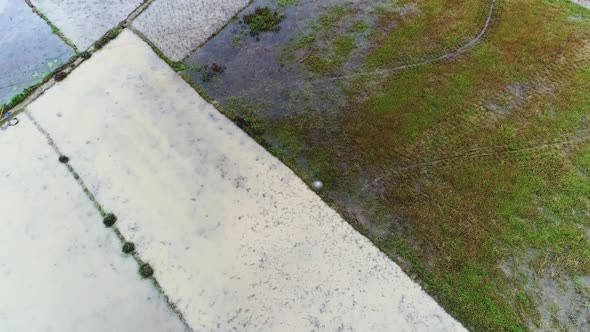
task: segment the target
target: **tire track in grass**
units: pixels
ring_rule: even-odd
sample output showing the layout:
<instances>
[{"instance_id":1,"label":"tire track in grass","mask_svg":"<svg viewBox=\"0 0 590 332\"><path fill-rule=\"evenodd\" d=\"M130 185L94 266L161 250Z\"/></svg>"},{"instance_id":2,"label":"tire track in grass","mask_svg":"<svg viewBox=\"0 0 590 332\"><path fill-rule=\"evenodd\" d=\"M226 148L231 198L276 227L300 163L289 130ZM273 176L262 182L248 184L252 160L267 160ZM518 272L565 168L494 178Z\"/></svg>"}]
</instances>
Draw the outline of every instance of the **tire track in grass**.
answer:
<instances>
[{"instance_id":1,"label":"tire track in grass","mask_svg":"<svg viewBox=\"0 0 590 332\"><path fill-rule=\"evenodd\" d=\"M452 59L467 51L479 42L489 30L493 20L494 9L496 4L496 0L491 0L486 20L482 29L477 36L472 39L458 48L454 50L432 58L414 63L406 64L390 68L364 71L348 75L343 75L311 80L297 80L278 84L274 83L265 88L257 88L246 90L238 94L233 94L230 96L218 99L224 101L232 98L249 96L254 93L267 92L272 90L299 87L305 84L313 84L324 83L342 80L346 80L369 76L379 76L414 68Z\"/></svg>"},{"instance_id":2,"label":"tire track in grass","mask_svg":"<svg viewBox=\"0 0 590 332\"><path fill-rule=\"evenodd\" d=\"M531 153L549 153L553 151L574 148L590 139L590 128L588 125L575 132L562 132L548 139L536 136L528 143L524 143L518 146L504 145L478 146L461 149L450 149L447 145L430 151L430 158L416 155L415 151L421 151L426 143L423 139L401 148L397 148L390 154L401 160L403 164L396 168L385 172L370 182L363 186L362 191L391 176L397 176L431 168L450 168L455 167L465 160L480 160L486 164L522 158ZM472 133L490 126L502 119L504 115L492 111L482 103L478 103L469 111L460 113L456 116L450 117L431 129L426 133L426 137L444 137L445 141L456 141L465 135L466 130ZM572 56L573 60L566 63L564 68L555 64L550 65L536 75L529 83L532 86L550 85L555 86L573 75L577 70L590 66L590 44ZM501 98L506 97L509 104L514 105L516 110L524 106L517 99L527 99L511 93L509 88L506 88L494 94L489 98ZM532 88L532 96L543 95L536 88ZM457 126L462 121L463 125Z\"/></svg>"}]
</instances>

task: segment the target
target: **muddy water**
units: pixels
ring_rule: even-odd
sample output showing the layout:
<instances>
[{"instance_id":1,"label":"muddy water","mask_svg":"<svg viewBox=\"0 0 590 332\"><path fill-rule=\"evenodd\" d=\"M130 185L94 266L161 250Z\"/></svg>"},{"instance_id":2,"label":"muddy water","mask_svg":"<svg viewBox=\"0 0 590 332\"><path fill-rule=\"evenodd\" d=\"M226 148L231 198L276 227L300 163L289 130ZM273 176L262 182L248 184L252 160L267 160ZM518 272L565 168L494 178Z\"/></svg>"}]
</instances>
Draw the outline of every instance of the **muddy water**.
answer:
<instances>
[{"instance_id":1,"label":"muddy water","mask_svg":"<svg viewBox=\"0 0 590 332\"><path fill-rule=\"evenodd\" d=\"M30 7L22 0L2 0L0 4L0 105L9 102L11 97L19 93L25 88L42 80L44 75L50 72L73 56L75 52L55 34L51 30L50 26L32 11Z\"/></svg>"},{"instance_id":2,"label":"muddy water","mask_svg":"<svg viewBox=\"0 0 590 332\"><path fill-rule=\"evenodd\" d=\"M212 96L223 104L232 104L249 105L255 113L263 112L267 120L301 111L325 111L338 109L345 101L344 89L347 81L337 78L344 73L351 73L359 68L368 47L368 32L348 33L352 22L364 21L369 26L373 24L373 12L380 1L349 1L335 0L313 1L295 1L293 5L283 6L278 5L276 0L256 0L221 32L185 60L189 68L187 72L197 82ZM325 15L335 8L346 8L350 11L335 29L336 34L350 36L354 41L354 48L332 72L319 74L310 70L305 64L306 54L291 46L303 37L317 33L317 23L321 16ZM256 8L267 6L285 16L278 31L252 35L242 21L244 16L253 12ZM213 73L212 77L206 77L200 67L215 64L224 67L223 73ZM317 39L313 46L316 49L328 46L323 37Z\"/></svg>"}]
</instances>

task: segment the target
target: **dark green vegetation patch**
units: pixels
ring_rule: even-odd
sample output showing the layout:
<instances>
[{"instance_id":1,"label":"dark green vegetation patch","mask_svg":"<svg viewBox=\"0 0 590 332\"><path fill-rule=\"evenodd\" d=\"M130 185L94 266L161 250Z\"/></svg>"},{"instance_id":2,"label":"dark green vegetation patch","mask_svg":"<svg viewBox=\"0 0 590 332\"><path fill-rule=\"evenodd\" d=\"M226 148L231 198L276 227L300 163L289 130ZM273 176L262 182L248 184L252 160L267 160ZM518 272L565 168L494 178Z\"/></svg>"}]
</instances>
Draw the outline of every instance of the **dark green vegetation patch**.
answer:
<instances>
[{"instance_id":1,"label":"dark green vegetation patch","mask_svg":"<svg viewBox=\"0 0 590 332\"><path fill-rule=\"evenodd\" d=\"M243 22L248 26L250 30L253 34L257 34L263 32L269 32L278 31L280 28L279 24L283 20L284 16L273 10L268 7L258 7L251 13L243 16Z\"/></svg>"}]
</instances>

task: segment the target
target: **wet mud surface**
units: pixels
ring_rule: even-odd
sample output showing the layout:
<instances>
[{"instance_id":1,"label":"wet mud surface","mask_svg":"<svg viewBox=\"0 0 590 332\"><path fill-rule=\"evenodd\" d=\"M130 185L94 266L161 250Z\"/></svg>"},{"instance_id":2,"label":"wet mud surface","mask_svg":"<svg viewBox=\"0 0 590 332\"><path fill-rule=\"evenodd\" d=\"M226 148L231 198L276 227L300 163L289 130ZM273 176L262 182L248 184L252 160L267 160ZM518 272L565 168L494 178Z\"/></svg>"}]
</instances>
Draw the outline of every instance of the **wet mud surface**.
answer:
<instances>
[{"instance_id":1,"label":"wet mud surface","mask_svg":"<svg viewBox=\"0 0 590 332\"><path fill-rule=\"evenodd\" d=\"M285 2L269 0L256 0L222 31L184 61L189 69L187 73L196 81L200 83L210 95L230 108L236 108L244 111L254 105L256 109L270 118L279 117L289 112L296 112L311 108L317 111L324 111L342 106L344 99L342 88L346 86L346 80L338 79L340 75L353 73L359 69L362 55L368 49L367 36L363 28L356 33L347 33L346 55L331 65L328 73L319 68L320 72L315 72L307 66L306 57L315 56L311 53L326 51L333 46L321 40L323 34L347 32L354 28L354 22L365 22L367 27L374 23L371 15L380 1L362 1L350 2L334 0L322 1L301 1ZM253 31L244 20L246 16L254 13L257 8L268 7L282 17L278 30L258 33ZM283 6L279 3L286 3L290 5Z\"/></svg>"}]
</instances>

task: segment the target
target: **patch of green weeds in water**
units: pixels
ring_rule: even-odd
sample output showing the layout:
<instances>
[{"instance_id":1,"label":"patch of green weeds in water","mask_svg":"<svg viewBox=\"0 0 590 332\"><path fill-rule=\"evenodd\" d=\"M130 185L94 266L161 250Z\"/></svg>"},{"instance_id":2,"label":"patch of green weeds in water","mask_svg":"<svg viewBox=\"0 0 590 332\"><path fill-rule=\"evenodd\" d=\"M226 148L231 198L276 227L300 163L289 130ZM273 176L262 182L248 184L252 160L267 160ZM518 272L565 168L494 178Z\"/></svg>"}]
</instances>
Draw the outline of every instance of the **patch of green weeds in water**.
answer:
<instances>
[{"instance_id":1,"label":"patch of green weeds in water","mask_svg":"<svg viewBox=\"0 0 590 332\"><path fill-rule=\"evenodd\" d=\"M314 54L309 56L304 62L307 66L308 70L317 74L326 75L331 73L337 69L340 63L335 59L331 58L327 56L323 56Z\"/></svg>"},{"instance_id":2,"label":"patch of green weeds in water","mask_svg":"<svg viewBox=\"0 0 590 332\"><path fill-rule=\"evenodd\" d=\"M257 7L253 13L247 14L243 16L243 21L245 25L249 28L251 33L255 35L264 32L275 32L279 30L281 21L284 19L284 15L272 10L268 7Z\"/></svg>"},{"instance_id":3,"label":"patch of green weeds in water","mask_svg":"<svg viewBox=\"0 0 590 332\"><path fill-rule=\"evenodd\" d=\"M302 48L311 46L316 40L315 36L310 34L307 34L303 35L299 35L292 39L290 48L293 50L297 50L302 49Z\"/></svg>"},{"instance_id":4,"label":"patch of green weeds in water","mask_svg":"<svg viewBox=\"0 0 590 332\"><path fill-rule=\"evenodd\" d=\"M360 33L364 32L369 29L369 25L366 21L362 20L359 20L354 22L349 30L351 32L356 33Z\"/></svg>"},{"instance_id":5,"label":"patch of green weeds in water","mask_svg":"<svg viewBox=\"0 0 590 332\"><path fill-rule=\"evenodd\" d=\"M343 58L348 56L353 50L356 47L354 39L350 36L339 36L334 42L334 52L338 58Z\"/></svg>"},{"instance_id":6,"label":"patch of green weeds in water","mask_svg":"<svg viewBox=\"0 0 590 332\"><path fill-rule=\"evenodd\" d=\"M333 29L348 16L352 14L353 10L349 6L345 5L339 5L328 8L325 13L321 15L316 23L313 27L314 30L321 33L324 32L328 32Z\"/></svg>"},{"instance_id":7,"label":"patch of green weeds in water","mask_svg":"<svg viewBox=\"0 0 590 332\"><path fill-rule=\"evenodd\" d=\"M240 48L242 46L243 40L242 41L243 36L240 34L239 34L232 37L232 45L237 48Z\"/></svg>"},{"instance_id":8,"label":"patch of green weeds in water","mask_svg":"<svg viewBox=\"0 0 590 332\"><path fill-rule=\"evenodd\" d=\"M311 47L316 41L316 37L312 34L298 34L285 43L282 48L280 53L279 60L285 63L290 62L296 60L297 56L298 56L297 52L305 48Z\"/></svg>"},{"instance_id":9,"label":"patch of green weeds in water","mask_svg":"<svg viewBox=\"0 0 590 332\"><path fill-rule=\"evenodd\" d=\"M306 33L297 35L284 44L280 58L284 62L296 62L304 64L310 72L322 75L329 75L336 71L348 58L357 46L355 39L347 29L343 29L340 25L346 23L345 18L352 14L353 10L346 5L329 7L311 26L310 31Z\"/></svg>"},{"instance_id":10,"label":"patch of green weeds in water","mask_svg":"<svg viewBox=\"0 0 590 332\"><path fill-rule=\"evenodd\" d=\"M323 75L327 75L336 71L342 64L356 47L354 39L349 36L340 36L333 41L332 44L324 48L312 48L310 55L303 62L307 67L309 71Z\"/></svg>"},{"instance_id":11,"label":"patch of green weeds in water","mask_svg":"<svg viewBox=\"0 0 590 332\"><path fill-rule=\"evenodd\" d=\"M283 7L285 7L297 5L301 3L301 0L275 0L275 3L280 6Z\"/></svg>"},{"instance_id":12,"label":"patch of green weeds in water","mask_svg":"<svg viewBox=\"0 0 590 332\"><path fill-rule=\"evenodd\" d=\"M214 63L210 65L203 65L196 68L197 71L200 72L201 76L201 80L204 82L208 82L225 71L225 66L221 65L217 63Z\"/></svg>"},{"instance_id":13,"label":"patch of green weeds in water","mask_svg":"<svg viewBox=\"0 0 590 332\"><path fill-rule=\"evenodd\" d=\"M249 101L239 97L234 97L224 101L222 112L229 118L241 129L247 133L258 142L265 146L269 146L264 137L266 131L266 127L258 114L266 109L266 105L258 102Z\"/></svg>"}]
</instances>

